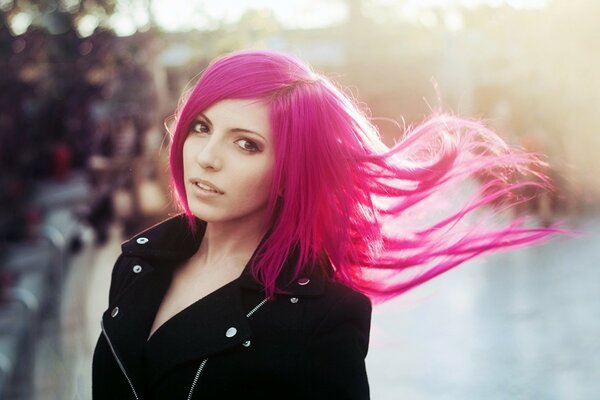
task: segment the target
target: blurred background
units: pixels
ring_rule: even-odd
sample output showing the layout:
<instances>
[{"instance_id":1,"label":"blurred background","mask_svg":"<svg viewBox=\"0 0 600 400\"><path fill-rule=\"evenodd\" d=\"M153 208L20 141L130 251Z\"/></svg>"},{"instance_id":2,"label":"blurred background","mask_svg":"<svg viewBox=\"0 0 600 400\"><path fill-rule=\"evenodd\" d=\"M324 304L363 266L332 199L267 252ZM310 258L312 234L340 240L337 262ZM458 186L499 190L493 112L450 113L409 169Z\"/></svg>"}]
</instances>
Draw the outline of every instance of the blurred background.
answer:
<instances>
[{"instance_id":1,"label":"blurred background","mask_svg":"<svg viewBox=\"0 0 600 400\"><path fill-rule=\"evenodd\" d=\"M600 55L595 41L600 33L600 2L592 0L277 0L233 1L203 0L0 0L0 399L91 399L91 354L100 331L99 318L106 307L110 272L122 240L174 212L168 186L166 122L173 113L181 95L214 56L244 48L268 48L296 54L340 84L368 107L387 144L399 139L406 126L417 123L435 109L484 120L510 143L545 155L555 190L526 203L515 212L531 214L544 225L561 219L584 235L469 263L402 297L375 308L368 365L373 399L600 399L600 240L600 156L600 121Z\"/></svg>"}]
</instances>

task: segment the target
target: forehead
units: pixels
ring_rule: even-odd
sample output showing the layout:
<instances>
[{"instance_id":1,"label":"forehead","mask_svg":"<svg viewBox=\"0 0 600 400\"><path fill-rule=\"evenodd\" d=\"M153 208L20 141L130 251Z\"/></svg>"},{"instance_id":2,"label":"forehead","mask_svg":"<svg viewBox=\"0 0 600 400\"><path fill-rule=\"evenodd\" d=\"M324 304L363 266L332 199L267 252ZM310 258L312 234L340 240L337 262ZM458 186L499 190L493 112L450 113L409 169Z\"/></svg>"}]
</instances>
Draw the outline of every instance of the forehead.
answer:
<instances>
[{"instance_id":1,"label":"forehead","mask_svg":"<svg viewBox=\"0 0 600 400\"><path fill-rule=\"evenodd\" d=\"M267 105L258 100L230 99L217 102L202 112L215 127L219 127L225 129L242 129L255 131L262 134L271 134L269 115L269 109Z\"/></svg>"}]
</instances>

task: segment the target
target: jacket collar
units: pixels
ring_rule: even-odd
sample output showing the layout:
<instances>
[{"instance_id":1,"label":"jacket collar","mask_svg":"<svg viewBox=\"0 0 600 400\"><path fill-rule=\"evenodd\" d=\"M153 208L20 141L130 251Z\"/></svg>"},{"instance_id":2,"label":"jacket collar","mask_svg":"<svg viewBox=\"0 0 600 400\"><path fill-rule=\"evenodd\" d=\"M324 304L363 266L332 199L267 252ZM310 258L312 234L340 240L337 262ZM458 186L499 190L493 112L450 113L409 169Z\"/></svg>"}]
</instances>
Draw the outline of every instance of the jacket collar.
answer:
<instances>
[{"instance_id":1,"label":"jacket collar","mask_svg":"<svg viewBox=\"0 0 600 400\"><path fill-rule=\"evenodd\" d=\"M197 250L202 240L206 227L206 222L196 218L197 229L195 234L191 231L186 214L178 214L145 230L122 244L122 252L124 256L138 257L147 261L158 267L184 261L193 255ZM323 293L326 282L330 279L334 271L328 262L306 265L300 276L296 276L294 267L298 252L292 251L288 257L277 280L278 291L286 295L299 296L317 296ZM244 269L239 279L240 287L260 291L264 290L264 286L253 278L250 269L251 262L256 256L256 251ZM267 235L264 236L259 245L266 241Z\"/></svg>"},{"instance_id":2,"label":"jacket collar","mask_svg":"<svg viewBox=\"0 0 600 400\"><path fill-rule=\"evenodd\" d=\"M185 214L180 214L169 218L143 231L132 238L122 243L121 248L124 256L137 257L147 260L166 261L182 261L189 258L196 252L204 234L206 224L198 219L196 235L192 232Z\"/></svg>"},{"instance_id":3,"label":"jacket collar","mask_svg":"<svg viewBox=\"0 0 600 400\"><path fill-rule=\"evenodd\" d=\"M225 285L185 308L166 321L147 339L157 311L171 280L169 268L156 268L151 273L136 275L135 281L129 284L127 288L104 313L102 318L104 331L112 349L135 388L142 393L141 398L145 397L144 392L152 387L144 382L158 382L159 378L177 366L190 362L195 362L240 345L253 336L246 314L250 311L235 280ZM136 262L145 263L137 258ZM227 334L233 329L233 334Z\"/></svg>"}]
</instances>

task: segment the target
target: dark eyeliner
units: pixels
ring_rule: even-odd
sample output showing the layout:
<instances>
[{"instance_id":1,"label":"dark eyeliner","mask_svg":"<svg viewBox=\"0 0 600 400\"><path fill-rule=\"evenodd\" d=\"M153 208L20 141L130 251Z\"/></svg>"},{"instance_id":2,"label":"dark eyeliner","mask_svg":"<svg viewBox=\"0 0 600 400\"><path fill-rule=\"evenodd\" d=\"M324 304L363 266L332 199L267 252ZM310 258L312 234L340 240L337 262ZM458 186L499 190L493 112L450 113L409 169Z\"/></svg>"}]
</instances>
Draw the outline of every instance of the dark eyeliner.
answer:
<instances>
[{"instance_id":1,"label":"dark eyeliner","mask_svg":"<svg viewBox=\"0 0 600 400\"><path fill-rule=\"evenodd\" d=\"M257 153L262 151L262 149L260 145L253 140L243 137L237 140L236 139L236 144L241 140L242 140L250 144L253 148L251 149L246 148L238 145L240 148L242 150L249 153Z\"/></svg>"},{"instance_id":2,"label":"dark eyeliner","mask_svg":"<svg viewBox=\"0 0 600 400\"><path fill-rule=\"evenodd\" d=\"M209 124L200 117L197 117L190 125L188 129L188 134L191 133L205 133L207 132L196 131L195 128L199 123L203 128L203 129L210 130L210 128Z\"/></svg>"}]
</instances>

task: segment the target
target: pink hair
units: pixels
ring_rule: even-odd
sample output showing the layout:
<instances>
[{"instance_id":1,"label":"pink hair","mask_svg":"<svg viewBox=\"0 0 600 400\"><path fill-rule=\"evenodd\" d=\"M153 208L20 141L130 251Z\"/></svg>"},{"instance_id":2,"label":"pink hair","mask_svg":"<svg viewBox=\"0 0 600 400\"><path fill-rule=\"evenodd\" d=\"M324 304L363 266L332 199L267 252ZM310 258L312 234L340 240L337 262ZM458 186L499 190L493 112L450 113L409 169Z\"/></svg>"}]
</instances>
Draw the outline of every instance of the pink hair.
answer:
<instances>
[{"instance_id":1,"label":"pink hair","mask_svg":"<svg viewBox=\"0 0 600 400\"><path fill-rule=\"evenodd\" d=\"M207 68L178 111L170 151L170 164L173 184L178 201L193 227L194 218L187 204L183 178L182 149L188 127L198 113L223 99L260 99L268 105L275 144L275 173L269 199L270 233L260 247L252 267L253 276L263 284L269 297L276 292L276 280L289 253L297 251L296 278L313 265L323 265L322 260L327 258L335 270L334 280L381 300L398 295L484 252L517 247L540 241L558 229L526 227L523 220L513 218L503 223L482 223L485 214L478 210L492 204L496 210L507 209L524 200L516 195L525 186L549 187L547 180L535 170L543 163L536 156L510 147L499 137L480 123L445 114L436 114L407 132L402 140L391 148L384 146L377 130L353 102L328 80L294 58L284 54L268 51L241 51L216 59ZM464 194L475 179L480 182L471 193L446 204L449 198ZM474 214L480 223L468 220Z\"/></svg>"}]
</instances>

